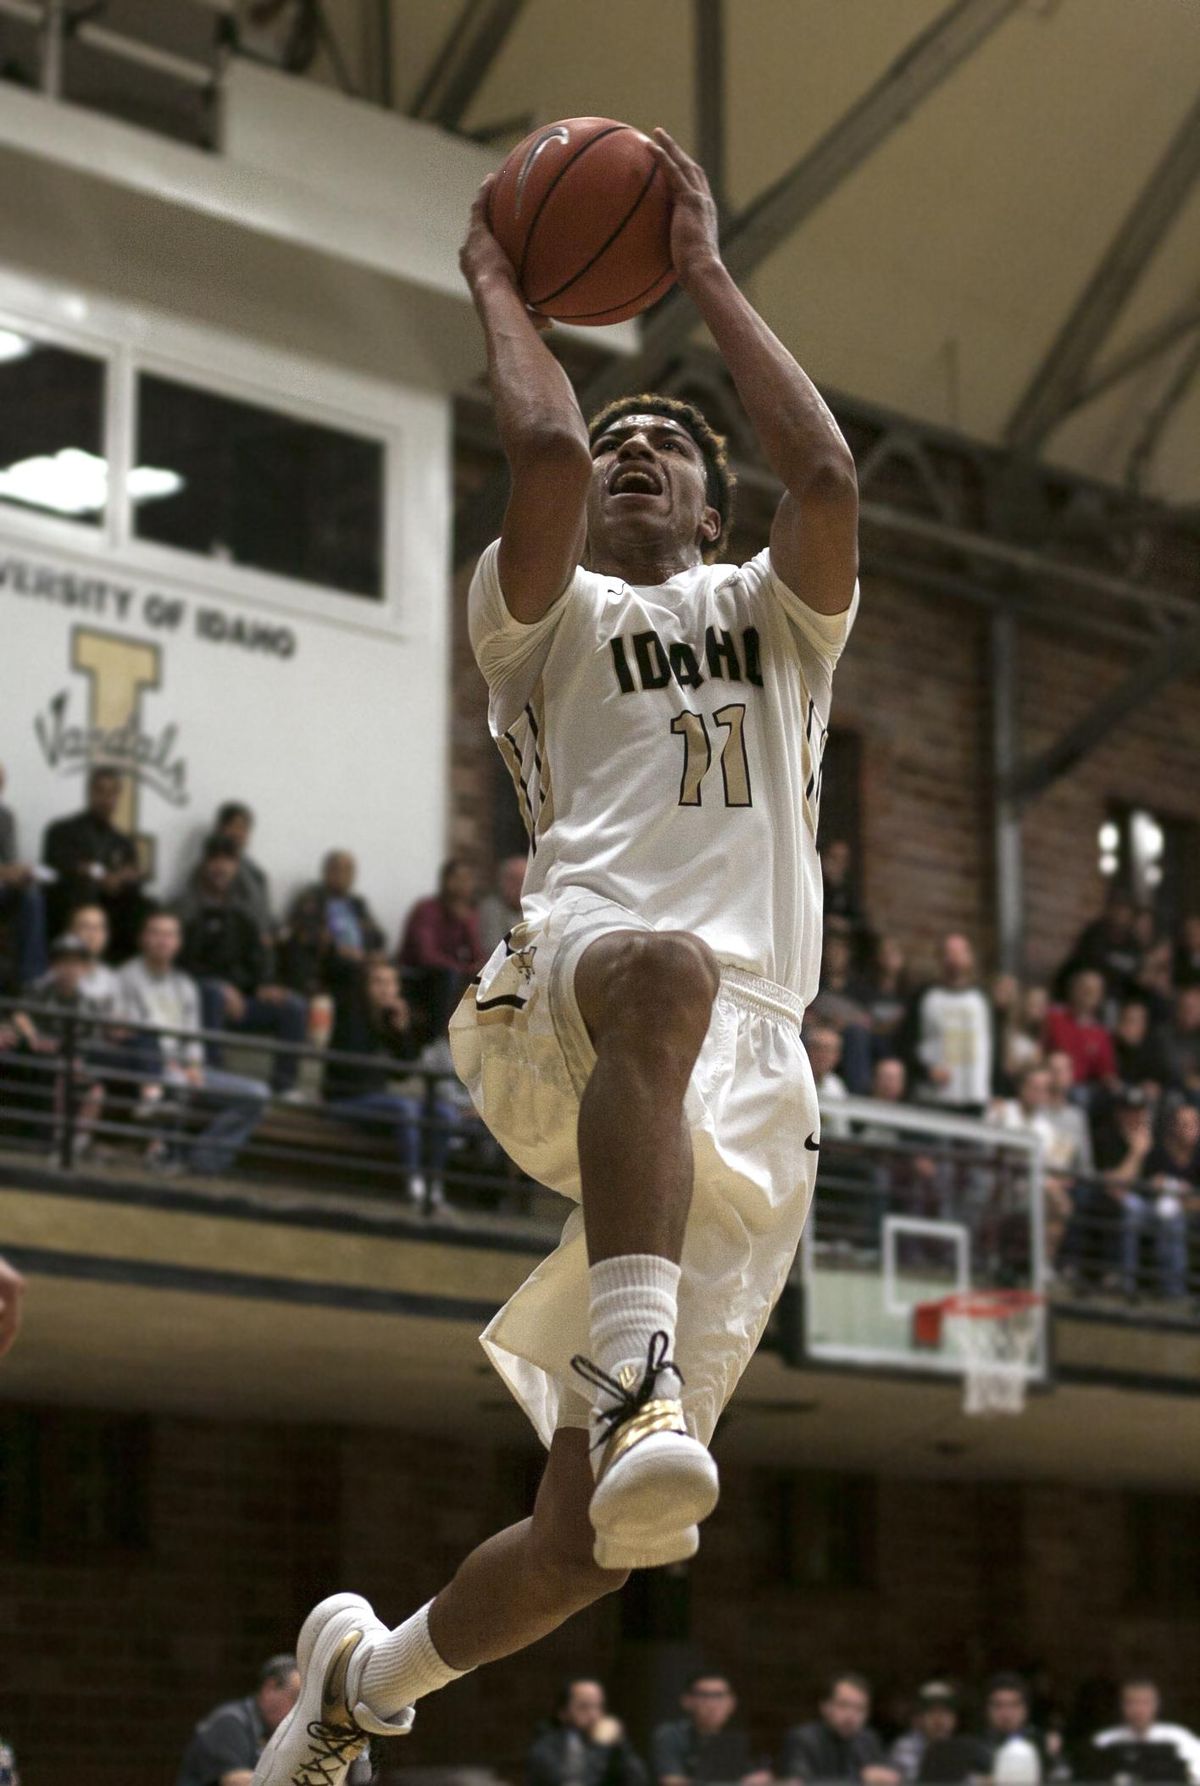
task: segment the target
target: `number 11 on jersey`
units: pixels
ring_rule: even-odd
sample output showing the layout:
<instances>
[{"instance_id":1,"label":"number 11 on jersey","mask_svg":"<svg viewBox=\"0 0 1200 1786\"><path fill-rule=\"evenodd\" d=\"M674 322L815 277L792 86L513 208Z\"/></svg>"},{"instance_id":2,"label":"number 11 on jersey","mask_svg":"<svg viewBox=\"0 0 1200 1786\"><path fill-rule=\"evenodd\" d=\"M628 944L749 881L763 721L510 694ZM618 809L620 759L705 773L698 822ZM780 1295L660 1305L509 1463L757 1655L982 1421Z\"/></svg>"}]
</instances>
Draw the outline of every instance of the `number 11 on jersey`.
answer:
<instances>
[{"instance_id":1,"label":"number 11 on jersey","mask_svg":"<svg viewBox=\"0 0 1200 1786\"><path fill-rule=\"evenodd\" d=\"M731 703L714 712L713 721L727 733L721 747L720 759L725 805L729 807L748 807L752 805L750 776L744 731L745 703ZM700 806L702 802L702 784L712 763L712 747L706 722L702 715L685 709L671 721L671 731L685 740L685 753L678 804L686 806Z\"/></svg>"}]
</instances>

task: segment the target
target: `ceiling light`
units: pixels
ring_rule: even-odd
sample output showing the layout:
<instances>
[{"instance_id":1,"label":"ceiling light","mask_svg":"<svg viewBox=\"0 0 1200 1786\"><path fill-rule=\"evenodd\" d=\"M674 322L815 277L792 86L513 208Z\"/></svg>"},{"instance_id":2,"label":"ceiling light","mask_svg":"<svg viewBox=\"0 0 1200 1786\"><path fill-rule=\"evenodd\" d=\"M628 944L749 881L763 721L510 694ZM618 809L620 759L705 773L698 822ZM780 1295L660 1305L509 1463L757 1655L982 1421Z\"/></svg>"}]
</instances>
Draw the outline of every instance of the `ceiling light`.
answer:
<instances>
[{"instance_id":1,"label":"ceiling light","mask_svg":"<svg viewBox=\"0 0 1200 1786\"><path fill-rule=\"evenodd\" d=\"M53 455L41 455L21 460L0 472L0 497L60 514L78 516L100 513L108 500L108 468L105 459L77 448L63 448ZM132 502L150 501L176 494L185 486L183 477L167 469L145 466L131 469L127 482L129 498Z\"/></svg>"},{"instance_id":2,"label":"ceiling light","mask_svg":"<svg viewBox=\"0 0 1200 1786\"><path fill-rule=\"evenodd\" d=\"M33 350L34 343L26 337L5 328L0 328L0 364L12 362L28 356Z\"/></svg>"}]
</instances>

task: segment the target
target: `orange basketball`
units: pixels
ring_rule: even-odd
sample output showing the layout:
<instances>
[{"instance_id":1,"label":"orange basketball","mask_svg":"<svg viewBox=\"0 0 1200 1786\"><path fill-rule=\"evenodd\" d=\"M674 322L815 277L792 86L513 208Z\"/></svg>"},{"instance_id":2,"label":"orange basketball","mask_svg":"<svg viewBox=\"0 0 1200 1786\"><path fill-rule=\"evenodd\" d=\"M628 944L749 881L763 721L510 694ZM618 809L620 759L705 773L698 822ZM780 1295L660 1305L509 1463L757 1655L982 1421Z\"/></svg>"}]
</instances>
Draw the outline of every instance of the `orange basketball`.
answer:
<instances>
[{"instance_id":1,"label":"orange basketball","mask_svg":"<svg viewBox=\"0 0 1200 1786\"><path fill-rule=\"evenodd\" d=\"M563 120L534 132L511 152L491 189L488 222L512 262L528 305L550 318L588 325L610 324L634 316L668 290L675 280L669 245L671 203L667 183L646 137L633 127L607 118L586 117Z\"/></svg>"}]
</instances>

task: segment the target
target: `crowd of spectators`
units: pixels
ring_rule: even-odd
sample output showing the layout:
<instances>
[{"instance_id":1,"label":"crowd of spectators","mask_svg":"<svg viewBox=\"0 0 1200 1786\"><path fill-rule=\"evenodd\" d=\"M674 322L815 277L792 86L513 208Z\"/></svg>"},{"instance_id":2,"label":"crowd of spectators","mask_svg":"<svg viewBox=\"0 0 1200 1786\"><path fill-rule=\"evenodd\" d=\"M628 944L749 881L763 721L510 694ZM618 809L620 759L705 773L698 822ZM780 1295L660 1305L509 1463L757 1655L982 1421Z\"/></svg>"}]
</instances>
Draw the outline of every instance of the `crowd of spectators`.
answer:
<instances>
[{"instance_id":1,"label":"crowd of spectators","mask_svg":"<svg viewBox=\"0 0 1200 1786\"><path fill-rule=\"evenodd\" d=\"M477 905L475 871L462 860L445 864L436 893L417 901L392 944L357 884L357 862L347 849L329 849L316 878L277 912L268 875L252 853L254 816L244 802L225 803L172 897L153 898L135 843L117 824L122 784L118 771L100 766L89 774L85 809L48 825L37 864L21 855L13 811L0 803L0 963L0 991L15 996L16 1007L0 1014L0 1047L7 1086L50 1083L56 1131L70 1113L76 1159L89 1150L122 1083L136 1087L129 1116L156 1171L227 1171L260 1124L270 1099L316 1104L325 1119L374 1134L395 1157L414 1201L434 1202L449 1150L469 1139L486 1153L488 1141L463 1098L449 1058L445 1029L454 1004L485 958L484 934L495 943L518 914L523 858L502 864L495 893ZM267 1080L226 1070L225 1039L271 1042ZM317 1099L299 1086L303 1045L319 1038L332 1043ZM70 1018L92 1023L68 1073L54 1068Z\"/></svg>"},{"instance_id":2,"label":"crowd of spectators","mask_svg":"<svg viewBox=\"0 0 1200 1786\"><path fill-rule=\"evenodd\" d=\"M634 1750L620 1721L608 1711L603 1684L592 1677L566 1683L554 1712L528 1751L525 1786L687 1786L723 1782L746 1786L772 1786L772 1782L856 1782L860 1786L908 1786L909 1782L953 1783L986 1780L1029 1786L1044 1781L1132 1779L1200 1782L1200 1739L1182 1726L1161 1721L1158 1687L1144 1676L1128 1680L1121 1689L1118 1721L1069 1730L1052 1704L1037 1708L1025 1677L1008 1671L987 1680L976 1716L950 1680L930 1679L911 1696L899 1723L881 1731L872 1724L872 1687L860 1672L842 1671L828 1680L814 1718L787 1728L775 1748L756 1748L737 1716L738 1698L727 1674L707 1669L690 1677L680 1700L679 1714L653 1729L645 1762Z\"/></svg>"},{"instance_id":3,"label":"crowd of spectators","mask_svg":"<svg viewBox=\"0 0 1200 1786\"><path fill-rule=\"evenodd\" d=\"M1052 977L1024 982L1005 972L985 983L971 939L958 932L943 937L936 974L925 981L914 975L898 940L871 932L855 889L847 845L834 842L823 851L827 922L820 991L806 1014L805 1037L829 1134L846 1133L837 1105L851 1095L978 1118L1038 1138L1043 1162L1047 1254L1052 1270L1082 1291L1103 1285L1135 1299L1146 1293L1182 1300L1195 1285L1200 1238L1200 913L1186 916L1174 937L1161 934L1153 914L1117 892L1079 935Z\"/></svg>"}]
</instances>

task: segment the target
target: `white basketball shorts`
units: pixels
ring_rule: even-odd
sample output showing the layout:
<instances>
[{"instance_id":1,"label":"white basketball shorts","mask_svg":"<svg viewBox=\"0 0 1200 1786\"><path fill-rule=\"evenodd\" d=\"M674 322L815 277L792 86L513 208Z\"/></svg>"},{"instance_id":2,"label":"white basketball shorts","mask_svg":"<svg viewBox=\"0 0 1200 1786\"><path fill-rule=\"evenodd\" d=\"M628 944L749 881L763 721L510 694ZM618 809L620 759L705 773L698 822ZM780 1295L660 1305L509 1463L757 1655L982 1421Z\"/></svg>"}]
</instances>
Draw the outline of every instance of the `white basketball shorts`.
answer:
<instances>
[{"instance_id":1,"label":"white basketball shorts","mask_svg":"<svg viewBox=\"0 0 1200 1786\"><path fill-rule=\"evenodd\" d=\"M819 1124L815 1085L800 1033L802 1008L797 995L749 972L725 966L707 1034L684 1101L695 1161L694 1190L683 1250L675 1356L684 1380L683 1401L689 1427L706 1444L758 1343L795 1257L814 1188ZM596 1058L574 996L574 972L584 949L606 932L653 928L623 907L590 892L572 891L555 899L546 916L518 924L493 954L451 1018L450 1039L455 1065L487 1127L523 1172L578 1204L581 1193L576 1131L580 1098ZM547 1447L558 1425L586 1425L587 1407L568 1361L589 1346L588 1262L581 1207L566 1220L559 1244L492 1320L481 1337L485 1349Z\"/></svg>"}]
</instances>

